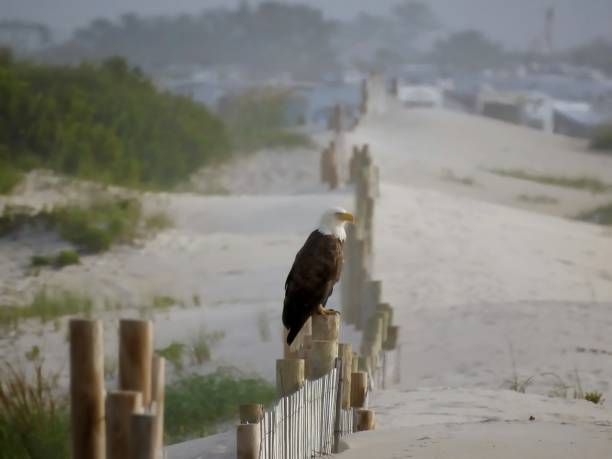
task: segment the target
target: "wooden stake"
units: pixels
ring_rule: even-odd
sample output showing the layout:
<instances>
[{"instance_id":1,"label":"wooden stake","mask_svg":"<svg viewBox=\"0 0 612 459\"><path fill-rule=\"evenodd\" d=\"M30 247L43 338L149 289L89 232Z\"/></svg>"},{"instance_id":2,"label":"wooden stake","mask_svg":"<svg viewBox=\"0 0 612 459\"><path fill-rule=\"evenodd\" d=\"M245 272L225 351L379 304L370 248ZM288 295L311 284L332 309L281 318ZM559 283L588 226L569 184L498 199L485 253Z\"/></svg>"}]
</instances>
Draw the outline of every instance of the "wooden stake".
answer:
<instances>
[{"instance_id":1,"label":"wooden stake","mask_svg":"<svg viewBox=\"0 0 612 459\"><path fill-rule=\"evenodd\" d=\"M352 362L351 369L351 373L356 372L358 371L359 355L358 353L354 352L352 354L352 359L351 364Z\"/></svg>"},{"instance_id":2,"label":"wooden stake","mask_svg":"<svg viewBox=\"0 0 612 459\"><path fill-rule=\"evenodd\" d=\"M283 331L282 335L283 341L283 355L285 359L300 358L300 348L302 344L302 339L301 332L296 336L291 346L287 345L287 338L289 331L283 325Z\"/></svg>"},{"instance_id":3,"label":"wooden stake","mask_svg":"<svg viewBox=\"0 0 612 459\"><path fill-rule=\"evenodd\" d=\"M338 343L335 341L331 341L313 340L310 358L310 370L309 379L314 380L320 378L328 373L334 366L335 360L338 356Z\"/></svg>"},{"instance_id":4,"label":"wooden stake","mask_svg":"<svg viewBox=\"0 0 612 459\"><path fill-rule=\"evenodd\" d=\"M320 315L316 314L311 317L312 321L312 339L320 341L336 341L338 340L340 324L340 315L336 314L332 315Z\"/></svg>"},{"instance_id":5,"label":"wooden stake","mask_svg":"<svg viewBox=\"0 0 612 459\"><path fill-rule=\"evenodd\" d=\"M263 416L263 404L244 404L239 406L240 420L241 424L252 424L259 423Z\"/></svg>"},{"instance_id":6,"label":"wooden stake","mask_svg":"<svg viewBox=\"0 0 612 459\"><path fill-rule=\"evenodd\" d=\"M94 320L72 319L70 323L70 378L72 458L77 459L104 459L105 453L104 357L103 344L103 327L100 321Z\"/></svg>"},{"instance_id":7,"label":"wooden stake","mask_svg":"<svg viewBox=\"0 0 612 459\"><path fill-rule=\"evenodd\" d=\"M257 424L242 424L237 426L237 436L236 440L237 450L237 459L260 459L260 424L256 423Z\"/></svg>"},{"instance_id":8,"label":"wooden stake","mask_svg":"<svg viewBox=\"0 0 612 459\"><path fill-rule=\"evenodd\" d=\"M119 340L119 388L123 390L134 390L142 393L144 407L148 407L151 401L151 385L152 365L153 343L153 327L151 321L141 320L124 319L120 321Z\"/></svg>"},{"instance_id":9,"label":"wooden stake","mask_svg":"<svg viewBox=\"0 0 612 459\"><path fill-rule=\"evenodd\" d=\"M305 363L303 359L278 359L276 362L276 385L278 397L284 397L290 395L300 389L304 385L305 373Z\"/></svg>"},{"instance_id":10,"label":"wooden stake","mask_svg":"<svg viewBox=\"0 0 612 459\"><path fill-rule=\"evenodd\" d=\"M134 414L131 416L130 435L130 443L131 459L156 459L155 417L153 414Z\"/></svg>"},{"instance_id":11,"label":"wooden stake","mask_svg":"<svg viewBox=\"0 0 612 459\"><path fill-rule=\"evenodd\" d=\"M130 438L131 418L132 414L143 412L141 392L131 391L123 391L119 390L110 392L107 397L106 404L107 417L106 418L106 438L107 442L106 451L106 455L107 459L130 459Z\"/></svg>"},{"instance_id":12,"label":"wooden stake","mask_svg":"<svg viewBox=\"0 0 612 459\"><path fill-rule=\"evenodd\" d=\"M355 423L357 431L366 431L375 429L375 419L373 410L363 409L358 409L355 414L356 416L356 421Z\"/></svg>"},{"instance_id":13,"label":"wooden stake","mask_svg":"<svg viewBox=\"0 0 612 459\"><path fill-rule=\"evenodd\" d=\"M367 392L368 382L368 374L362 370L357 372L353 372L351 378L351 407L356 408L363 408L365 405Z\"/></svg>"},{"instance_id":14,"label":"wooden stake","mask_svg":"<svg viewBox=\"0 0 612 459\"><path fill-rule=\"evenodd\" d=\"M350 408L350 394L351 384L352 362L352 358L353 356L351 344L341 343L340 342L338 350L339 357L342 359L342 372L343 376L342 397L342 408L346 409Z\"/></svg>"},{"instance_id":15,"label":"wooden stake","mask_svg":"<svg viewBox=\"0 0 612 459\"><path fill-rule=\"evenodd\" d=\"M398 338L399 332L399 327L397 326L390 326L388 330L387 340L385 341L384 345L384 349L389 351L392 350L396 349L397 345Z\"/></svg>"},{"instance_id":16,"label":"wooden stake","mask_svg":"<svg viewBox=\"0 0 612 459\"><path fill-rule=\"evenodd\" d=\"M165 394L165 358L158 356L153 356L152 381L152 405L154 405L154 413L156 418L155 423L155 428L156 446L158 451L162 451L164 444L164 416Z\"/></svg>"}]
</instances>

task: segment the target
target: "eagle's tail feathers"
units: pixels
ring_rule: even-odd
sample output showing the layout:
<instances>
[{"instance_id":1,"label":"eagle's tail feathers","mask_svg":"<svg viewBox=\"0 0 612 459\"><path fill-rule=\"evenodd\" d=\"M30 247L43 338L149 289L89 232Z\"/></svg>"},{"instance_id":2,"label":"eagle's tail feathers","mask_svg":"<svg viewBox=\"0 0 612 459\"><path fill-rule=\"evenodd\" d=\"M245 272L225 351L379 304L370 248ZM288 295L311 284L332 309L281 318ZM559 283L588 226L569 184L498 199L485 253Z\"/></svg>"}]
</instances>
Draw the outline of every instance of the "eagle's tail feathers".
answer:
<instances>
[{"instance_id":1,"label":"eagle's tail feathers","mask_svg":"<svg viewBox=\"0 0 612 459\"><path fill-rule=\"evenodd\" d=\"M293 328L291 328L287 336L287 343L290 347L299 332L299 329Z\"/></svg>"}]
</instances>

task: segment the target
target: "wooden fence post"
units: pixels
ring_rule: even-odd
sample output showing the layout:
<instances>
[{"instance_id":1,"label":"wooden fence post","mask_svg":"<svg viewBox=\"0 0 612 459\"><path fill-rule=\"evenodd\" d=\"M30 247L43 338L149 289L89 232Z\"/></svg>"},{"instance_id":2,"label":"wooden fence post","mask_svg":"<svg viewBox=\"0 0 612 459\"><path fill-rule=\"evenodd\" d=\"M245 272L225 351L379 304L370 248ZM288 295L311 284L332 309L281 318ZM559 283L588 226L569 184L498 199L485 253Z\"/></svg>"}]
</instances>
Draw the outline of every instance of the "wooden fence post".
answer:
<instances>
[{"instance_id":1,"label":"wooden fence post","mask_svg":"<svg viewBox=\"0 0 612 459\"><path fill-rule=\"evenodd\" d=\"M255 423L253 424L241 424L237 426L237 435L236 439L237 453L237 459L260 459L260 448L261 444L260 435L260 423Z\"/></svg>"},{"instance_id":2,"label":"wooden fence post","mask_svg":"<svg viewBox=\"0 0 612 459\"><path fill-rule=\"evenodd\" d=\"M164 441L164 422L165 388L165 358L158 356L154 356L152 366L152 404L154 404L155 424L155 428L156 446L159 451L163 451Z\"/></svg>"},{"instance_id":3,"label":"wooden fence post","mask_svg":"<svg viewBox=\"0 0 612 459\"><path fill-rule=\"evenodd\" d=\"M141 413L143 408L142 405L142 396L140 392L132 391L123 391L119 390L110 392L107 397L106 404L106 455L107 459L131 459L130 452L130 438L131 418L132 414Z\"/></svg>"},{"instance_id":4,"label":"wooden fence post","mask_svg":"<svg viewBox=\"0 0 612 459\"><path fill-rule=\"evenodd\" d=\"M297 335L292 344L293 345L288 345L286 340L289 332L290 331L283 326L283 331L282 335L283 343L283 356L285 359L300 358L300 352L302 337L301 332Z\"/></svg>"},{"instance_id":5,"label":"wooden fence post","mask_svg":"<svg viewBox=\"0 0 612 459\"><path fill-rule=\"evenodd\" d=\"M368 385L368 376L367 372L362 371L352 372L351 383L351 408L364 408L366 400L367 391Z\"/></svg>"},{"instance_id":6,"label":"wooden fence post","mask_svg":"<svg viewBox=\"0 0 612 459\"><path fill-rule=\"evenodd\" d=\"M153 346L153 327L151 322L146 320L140 320L124 319L120 321L119 338L119 388L123 390L133 390L141 392L144 406L148 407L151 401L151 384L152 368Z\"/></svg>"},{"instance_id":7,"label":"wooden fence post","mask_svg":"<svg viewBox=\"0 0 612 459\"><path fill-rule=\"evenodd\" d=\"M244 404L239 406L239 415L241 424L252 424L259 423L263 416L263 404Z\"/></svg>"},{"instance_id":8,"label":"wooden fence post","mask_svg":"<svg viewBox=\"0 0 612 459\"><path fill-rule=\"evenodd\" d=\"M130 433L130 443L131 459L156 459L155 415L151 414L134 414L131 416Z\"/></svg>"},{"instance_id":9,"label":"wooden fence post","mask_svg":"<svg viewBox=\"0 0 612 459\"><path fill-rule=\"evenodd\" d=\"M277 395L280 397L288 396L297 391L304 385L305 375L305 365L303 359L278 359L276 362L276 381Z\"/></svg>"},{"instance_id":10,"label":"wooden fence post","mask_svg":"<svg viewBox=\"0 0 612 459\"><path fill-rule=\"evenodd\" d=\"M338 341L340 324L340 317L338 314L330 315L322 315L316 314L311 316L312 322L312 340L329 341Z\"/></svg>"},{"instance_id":11,"label":"wooden fence post","mask_svg":"<svg viewBox=\"0 0 612 459\"><path fill-rule=\"evenodd\" d=\"M332 341L312 340L312 347L310 357L309 380L315 380L322 377L331 371L334 366L335 360L338 356L338 345L337 341Z\"/></svg>"},{"instance_id":12,"label":"wooden fence post","mask_svg":"<svg viewBox=\"0 0 612 459\"><path fill-rule=\"evenodd\" d=\"M351 369L351 373L358 372L359 354L355 352L352 352L352 359L351 364L352 362Z\"/></svg>"},{"instance_id":13,"label":"wooden fence post","mask_svg":"<svg viewBox=\"0 0 612 459\"><path fill-rule=\"evenodd\" d=\"M337 370L337 388L335 404L334 419L334 425L333 438L332 453L338 453L339 449L341 430L341 421L343 400L344 388L347 383L345 376L346 374L344 371L345 365L341 358L336 358L335 367Z\"/></svg>"},{"instance_id":14,"label":"wooden fence post","mask_svg":"<svg viewBox=\"0 0 612 459\"><path fill-rule=\"evenodd\" d=\"M350 400L351 378L353 359L352 347L351 344L344 343L340 343L338 351L339 356L342 361L342 374L343 378L342 393L342 408L346 409L350 408Z\"/></svg>"},{"instance_id":15,"label":"wooden fence post","mask_svg":"<svg viewBox=\"0 0 612 459\"><path fill-rule=\"evenodd\" d=\"M70 323L70 384L72 459L104 459L105 453L104 356L103 345L103 327L100 321L94 320L72 319Z\"/></svg>"},{"instance_id":16,"label":"wooden fence post","mask_svg":"<svg viewBox=\"0 0 612 459\"><path fill-rule=\"evenodd\" d=\"M397 326L390 326L388 330L387 339L384 344L384 349L387 350L392 350L396 349L399 331L399 327Z\"/></svg>"},{"instance_id":17,"label":"wooden fence post","mask_svg":"<svg viewBox=\"0 0 612 459\"><path fill-rule=\"evenodd\" d=\"M362 80L361 91L361 114L363 115L367 114L368 110L369 95L368 90L368 82L367 78Z\"/></svg>"},{"instance_id":18,"label":"wooden fence post","mask_svg":"<svg viewBox=\"0 0 612 459\"><path fill-rule=\"evenodd\" d=\"M375 422L374 413L372 410L364 409L357 409L356 412L356 431L362 431L373 430L375 427Z\"/></svg>"},{"instance_id":19,"label":"wooden fence post","mask_svg":"<svg viewBox=\"0 0 612 459\"><path fill-rule=\"evenodd\" d=\"M312 319L310 316L298 334L296 339L301 339L301 345L298 357L304 359L305 363L305 374L308 378L309 373L310 363L310 356L312 345Z\"/></svg>"}]
</instances>

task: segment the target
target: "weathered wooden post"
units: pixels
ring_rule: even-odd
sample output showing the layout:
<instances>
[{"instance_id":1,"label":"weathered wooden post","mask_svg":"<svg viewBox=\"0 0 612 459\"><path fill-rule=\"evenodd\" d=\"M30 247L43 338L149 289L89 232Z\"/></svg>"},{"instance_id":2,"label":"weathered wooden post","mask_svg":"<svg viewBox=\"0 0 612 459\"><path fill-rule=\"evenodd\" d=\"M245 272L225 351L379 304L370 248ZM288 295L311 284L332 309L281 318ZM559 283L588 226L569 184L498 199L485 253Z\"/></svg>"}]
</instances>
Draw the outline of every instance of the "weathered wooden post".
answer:
<instances>
[{"instance_id":1,"label":"weathered wooden post","mask_svg":"<svg viewBox=\"0 0 612 459\"><path fill-rule=\"evenodd\" d=\"M390 326L387 333L387 339L384 344L384 349L389 351L392 350L396 349L399 331L399 327L397 326Z\"/></svg>"},{"instance_id":2,"label":"weathered wooden post","mask_svg":"<svg viewBox=\"0 0 612 459\"><path fill-rule=\"evenodd\" d=\"M311 316L312 322L312 340L321 340L338 341L340 324L340 318L339 314L321 315L316 314Z\"/></svg>"},{"instance_id":3,"label":"weathered wooden post","mask_svg":"<svg viewBox=\"0 0 612 459\"><path fill-rule=\"evenodd\" d=\"M322 377L331 371L335 364L335 360L338 356L338 345L337 341L332 341L312 340L312 347L310 357L309 380L315 380Z\"/></svg>"},{"instance_id":4,"label":"weathered wooden post","mask_svg":"<svg viewBox=\"0 0 612 459\"><path fill-rule=\"evenodd\" d=\"M289 331L283 325L283 331L282 335L283 343L283 356L285 359L300 358L301 338L301 332L296 336L292 344L290 345L287 344L287 338Z\"/></svg>"},{"instance_id":5,"label":"weathered wooden post","mask_svg":"<svg viewBox=\"0 0 612 459\"><path fill-rule=\"evenodd\" d=\"M395 98L399 98L399 81L397 77L393 77L391 81L391 95L395 97Z\"/></svg>"},{"instance_id":6,"label":"weathered wooden post","mask_svg":"<svg viewBox=\"0 0 612 459\"><path fill-rule=\"evenodd\" d=\"M131 391L123 391L119 390L110 392L107 397L106 404L106 455L107 459L130 459L130 441L131 415L143 412L141 392Z\"/></svg>"},{"instance_id":7,"label":"weathered wooden post","mask_svg":"<svg viewBox=\"0 0 612 459\"><path fill-rule=\"evenodd\" d=\"M338 354L342 362L342 374L343 380L341 401L342 399L342 408L346 409L350 408L350 400L351 378L353 363L353 356L351 344L343 343L339 344Z\"/></svg>"},{"instance_id":8,"label":"weathered wooden post","mask_svg":"<svg viewBox=\"0 0 612 459\"><path fill-rule=\"evenodd\" d=\"M298 357L304 359L305 363L305 373L308 378L309 372L310 360L310 356L312 345L312 319L308 317L308 319L298 334L297 339L301 339L301 345Z\"/></svg>"},{"instance_id":9,"label":"weathered wooden post","mask_svg":"<svg viewBox=\"0 0 612 459\"><path fill-rule=\"evenodd\" d=\"M352 372L351 383L351 402L350 404L352 408L364 408L365 406L368 386L368 376L367 372L362 371Z\"/></svg>"},{"instance_id":10,"label":"weathered wooden post","mask_svg":"<svg viewBox=\"0 0 612 459\"><path fill-rule=\"evenodd\" d=\"M367 278L365 241L357 239L354 244L354 259L350 273L351 275L350 283L352 287L351 300L352 308L351 313L347 322L355 325L358 329L362 330L362 322L365 316L363 290Z\"/></svg>"},{"instance_id":11,"label":"weathered wooden post","mask_svg":"<svg viewBox=\"0 0 612 459\"><path fill-rule=\"evenodd\" d=\"M312 324L312 349L310 357L310 370L309 379L316 379L323 376L333 368L335 360L338 356L338 341L340 322L340 316L336 314L330 315L320 315L316 314L311 316Z\"/></svg>"},{"instance_id":12,"label":"weathered wooden post","mask_svg":"<svg viewBox=\"0 0 612 459\"><path fill-rule=\"evenodd\" d=\"M132 390L141 392L143 405L147 408L151 401L151 384L152 368L153 346L153 327L151 321L143 320L124 319L120 321L119 338L119 388L123 390Z\"/></svg>"},{"instance_id":13,"label":"weathered wooden post","mask_svg":"<svg viewBox=\"0 0 612 459\"><path fill-rule=\"evenodd\" d=\"M297 391L304 385L305 375L305 365L303 359L278 359L276 362L276 381L277 395L280 397L288 396Z\"/></svg>"},{"instance_id":14,"label":"weathered wooden post","mask_svg":"<svg viewBox=\"0 0 612 459\"><path fill-rule=\"evenodd\" d=\"M355 352L352 352L351 371L351 373L357 372L358 370L359 358L359 354Z\"/></svg>"},{"instance_id":15,"label":"weathered wooden post","mask_svg":"<svg viewBox=\"0 0 612 459\"><path fill-rule=\"evenodd\" d=\"M263 404L244 404L239 406L239 415L241 424L250 424L259 423L263 416Z\"/></svg>"},{"instance_id":16,"label":"weathered wooden post","mask_svg":"<svg viewBox=\"0 0 612 459\"><path fill-rule=\"evenodd\" d=\"M155 419L155 415L151 414L132 414L130 426L130 459L156 459L156 452Z\"/></svg>"},{"instance_id":17,"label":"weathered wooden post","mask_svg":"<svg viewBox=\"0 0 612 459\"><path fill-rule=\"evenodd\" d=\"M260 448L261 444L260 435L260 423L254 423L252 424L241 424L237 426L237 435L236 439L237 451L237 459L260 459Z\"/></svg>"},{"instance_id":18,"label":"weathered wooden post","mask_svg":"<svg viewBox=\"0 0 612 459\"><path fill-rule=\"evenodd\" d=\"M154 356L152 368L152 404L154 409L155 419L155 426L156 446L158 451L163 451L164 439L164 416L165 394L165 358L158 356Z\"/></svg>"},{"instance_id":19,"label":"weathered wooden post","mask_svg":"<svg viewBox=\"0 0 612 459\"><path fill-rule=\"evenodd\" d=\"M330 189L336 189L339 184L339 175L336 154L336 146L332 140L328 148L323 149L320 162L321 182L329 185Z\"/></svg>"},{"instance_id":20,"label":"weathered wooden post","mask_svg":"<svg viewBox=\"0 0 612 459\"><path fill-rule=\"evenodd\" d=\"M368 88L368 82L367 78L362 80L361 91L361 114L363 115L367 114L368 110L369 95Z\"/></svg>"},{"instance_id":21,"label":"weathered wooden post","mask_svg":"<svg viewBox=\"0 0 612 459\"><path fill-rule=\"evenodd\" d=\"M356 431L363 431L372 430L375 428L375 424L374 411L367 409L357 409L356 412L356 421L355 423L356 427Z\"/></svg>"},{"instance_id":22,"label":"weathered wooden post","mask_svg":"<svg viewBox=\"0 0 612 459\"><path fill-rule=\"evenodd\" d=\"M364 329L367 325L367 321L374 316L377 305L380 304L382 295L382 281L375 281L371 280L362 284L361 295L362 300L361 304L360 319L360 324L359 322L360 329Z\"/></svg>"},{"instance_id":23,"label":"weathered wooden post","mask_svg":"<svg viewBox=\"0 0 612 459\"><path fill-rule=\"evenodd\" d=\"M105 407L103 331L102 322L95 320L71 319L69 328L70 340L70 382L72 459L105 459Z\"/></svg>"}]
</instances>

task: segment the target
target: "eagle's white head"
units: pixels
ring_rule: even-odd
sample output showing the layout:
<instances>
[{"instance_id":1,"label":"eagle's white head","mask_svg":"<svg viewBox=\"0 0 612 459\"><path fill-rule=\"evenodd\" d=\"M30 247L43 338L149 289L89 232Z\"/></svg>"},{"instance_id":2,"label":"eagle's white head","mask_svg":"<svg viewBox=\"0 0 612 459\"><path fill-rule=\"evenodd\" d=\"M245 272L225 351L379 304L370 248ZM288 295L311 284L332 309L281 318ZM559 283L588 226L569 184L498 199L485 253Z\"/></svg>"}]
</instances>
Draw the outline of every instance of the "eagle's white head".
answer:
<instances>
[{"instance_id":1,"label":"eagle's white head","mask_svg":"<svg viewBox=\"0 0 612 459\"><path fill-rule=\"evenodd\" d=\"M345 226L347 222L354 223L354 218L352 214L344 209L339 207L337 208L333 208L325 212L321 218L320 225L318 229L319 232L325 235L332 235L342 241L346 240L346 235Z\"/></svg>"}]
</instances>

